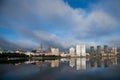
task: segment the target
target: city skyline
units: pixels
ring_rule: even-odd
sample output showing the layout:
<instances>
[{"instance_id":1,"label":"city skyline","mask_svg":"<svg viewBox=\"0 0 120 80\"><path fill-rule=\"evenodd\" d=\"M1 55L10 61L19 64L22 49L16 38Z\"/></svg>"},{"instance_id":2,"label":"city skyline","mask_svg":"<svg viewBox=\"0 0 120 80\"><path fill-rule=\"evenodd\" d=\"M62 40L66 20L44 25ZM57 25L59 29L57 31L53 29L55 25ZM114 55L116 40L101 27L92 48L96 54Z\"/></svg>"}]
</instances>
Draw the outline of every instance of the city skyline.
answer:
<instances>
[{"instance_id":1,"label":"city skyline","mask_svg":"<svg viewBox=\"0 0 120 80\"><path fill-rule=\"evenodd\" d=\"M49 46L59 48L68 49L73 46L80 43L84 43L87 45L107 45L111 46L116 45L120 46L120 36L119 38L120 32L120 23L119 25L120 19L120 8L119 10L120 1L118 0L33 0L20 0L22 1L16 0L1 0L0 3L0 48L5 49L9 49L11 50L17 48L36 49L39 45L41 42L46 48Z\"/></svg>"}]
</instances>

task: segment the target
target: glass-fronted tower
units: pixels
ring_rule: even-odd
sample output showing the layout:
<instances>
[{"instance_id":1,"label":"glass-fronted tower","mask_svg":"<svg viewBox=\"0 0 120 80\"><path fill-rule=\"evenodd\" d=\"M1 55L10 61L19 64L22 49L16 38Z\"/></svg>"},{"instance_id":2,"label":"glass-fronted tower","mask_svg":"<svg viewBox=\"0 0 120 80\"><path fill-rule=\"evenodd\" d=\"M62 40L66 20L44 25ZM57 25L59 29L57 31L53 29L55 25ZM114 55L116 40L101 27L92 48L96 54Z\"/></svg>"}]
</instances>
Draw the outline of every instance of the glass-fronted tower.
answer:
<instances>
[{"instance_id":1,"label":"glass-fronted tower","mask_svg":"<svg viewBox=\"0 0 120 80\"><path fill-rule=\"evenodd\" d=\"M94 46L90 46L90 57L93 57L95 53L94 48Z\"/></svg>"},{"instance_id":2,"label":"glass-fronted tower","mask_svg":"<svg viewBox=\"0 0 120 80\"><path fill-rule=\"evenodd\" d=\"M104 53L108 53L108 45L104 45Z\"/></svg>"},{"instance_id":3,"label":"glass-fronted tower","mask_svg":"<svg viewBox=\"0 0 120 80\"><path fill-rule=\"evenodd\" d=\"M97 47L97 56L100 56L101 54L101 46L99 44Z\"/></svg>"}]
</instances>

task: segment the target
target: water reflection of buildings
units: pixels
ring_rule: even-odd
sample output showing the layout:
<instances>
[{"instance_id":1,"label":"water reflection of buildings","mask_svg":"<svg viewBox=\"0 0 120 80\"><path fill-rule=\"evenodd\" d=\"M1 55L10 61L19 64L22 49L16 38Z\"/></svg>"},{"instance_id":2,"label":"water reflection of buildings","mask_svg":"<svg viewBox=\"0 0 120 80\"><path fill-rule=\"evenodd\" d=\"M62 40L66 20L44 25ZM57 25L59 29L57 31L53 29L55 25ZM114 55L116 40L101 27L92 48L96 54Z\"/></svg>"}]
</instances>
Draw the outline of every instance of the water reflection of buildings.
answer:
<instances>
[{"instance_id":1,"label":"water reflection of buildings","mask_svg":"<svg viewBox=\"0 0 120 80\"><path fill-rule=\"evenodd\" d=\"M75 65L75 59L73 57L71 60L70 58L69 65L69 66L73 68Z\"/></svg>"},{"instance_id":2,"label":"water reflection of buildings","mask_svg":"<svg viewBox=\"0 0 120 80\"><path fill-rule=\"evenodd\" d=\"M88 61L87 62L87 68L91 68L89 69L93 68L104 67L109 67L109 66L117 64L117 57L110 58L102 57L104 58L99 58L95 59L97 58L92 58Z\"/></svg>"},{"instance_id":3,"label":"water reflection of buildings","mask_svg":"<svg viewBox=\"0 0 120 80\"><path fill-rule=\"evenodd\" d=\"M111 61L111 63L115 65L116 63L117 65L117 58L112 58Z\"/></svg>"},{"instance_id":4,"label":"water reflection of buildings","mask_svg":"<svg viewBox=\"0 0 120 80\"><path fill-rule=\"evenodd\" d=\"M85 70L86 68L86 58L71 58L69 62L69 66L73 68L75 67L76 70Z\"/></svg>"},{"instance_id":5,"label":"water reflection of buildings","mask_svg":"<svg viewBox=\"0 0 120 80\"><path fill-rule=\"evenodd\" d=\"M102 59L98 58L99 59L93 58L88 60L85 58L71 58L69 62L69 66L76 69L77 70L84 70L94 68L105 67L109 67L109 66L117 64L117 57L113 57L115 58L100 58Z\"/></svg>"},{"instance_id":6,"label":"water reflection of buildings","mask_svg":"<svg viewBox=\"0 0 120 80\"><path fill-rule=\"evenodd\" d=\"M59 60L52 60L51 63L51 67L58 67L59 65Z\"/></svg>"},{"instance_id":7,"label":"water reflection of buildings","mask_svg":"<svg viewBox=\"0 0 120 80\"><path fill-rule=\"evenodd\" d=\"M25 62L26 64L31 63L32 64L36 64L39 68L43 69L41 68L47 66L49 67L54 68L61 66L59 65L64 65L64 62L67 63L65 62L69 63L69 66L74 69L79 70L93 69L101 67L105 68L103 67L108 67L112 65L116 65L117 63L117 57L109 58L104 57L102 58L96 58L98 59L94 58L87 59L85 58L63 58L59 60L52 60L38 61L29 61Z\"/></svg>"},{"instance_id":8,"label":"water reflection of buildings","mask_svg":"<svg viewBox=\"0 0 120 80\"><path fill-rule=\"evenodd\" d=\"M77 58L76 61L76 70L85 70L86 68L86 58Z\"/></svg>"}]
</instances>

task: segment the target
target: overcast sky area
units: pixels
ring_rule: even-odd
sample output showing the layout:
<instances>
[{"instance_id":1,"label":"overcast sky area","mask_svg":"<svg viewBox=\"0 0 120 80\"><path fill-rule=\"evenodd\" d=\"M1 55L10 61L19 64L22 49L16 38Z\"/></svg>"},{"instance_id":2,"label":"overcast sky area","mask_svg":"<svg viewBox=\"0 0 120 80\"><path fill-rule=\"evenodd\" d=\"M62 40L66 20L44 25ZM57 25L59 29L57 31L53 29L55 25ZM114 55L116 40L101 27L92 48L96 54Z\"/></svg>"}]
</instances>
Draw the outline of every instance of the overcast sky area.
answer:
<instances>
[{"instance_id":1,"label":"overcast sky area","mask_svg":"<svg viewBox=\"0 0 120 80\"><path fill-rule=\"evenodd\" d=\"M45 47L49 46L53 47L57 47L66 49L77 44L84 43L88 45L105 45L103 44L111 45L119 45L120 43L120 0L0 0L0 47L3 49L13 49L22 47L23 48L31 49L35 49L42 43Z\"/></svg>"}]
</instances>

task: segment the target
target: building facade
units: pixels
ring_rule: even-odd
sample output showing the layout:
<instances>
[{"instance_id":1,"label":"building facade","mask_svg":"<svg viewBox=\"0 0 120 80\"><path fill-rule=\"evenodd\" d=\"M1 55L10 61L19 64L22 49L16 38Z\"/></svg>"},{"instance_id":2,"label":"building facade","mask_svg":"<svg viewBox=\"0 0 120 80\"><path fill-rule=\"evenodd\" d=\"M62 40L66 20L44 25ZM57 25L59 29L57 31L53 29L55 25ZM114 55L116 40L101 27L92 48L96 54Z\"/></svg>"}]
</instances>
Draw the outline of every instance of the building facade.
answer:
<instances>
[{"instance_id":1,"label":"building facade","mask_svg":"<svg viewBox=\"0 0 120 80\"><path fill-rule=\"evenodd\" d=\"M70 55L73 56L75 55L75 48L71 47L69 50Z\"/></svg>"},{"instance_id":2,"label":"building facade","mask_svg":"<svg viewBox=\"0 0 120 80\"><path fill-rule=\"evenodd\" d=\"M94 46L90 46L90 56L93 57L95 53Z\"/></svg>"},{"instance_id":3,"label":"building facade","mask_svg":"<svg viewBox=\"0 0 120 80\"><path fill-rule=\"evenodd\" d=\"M117 53L117 48L115 47L112 48L112 53L116 55Z\"/></svg>"},{"instance_id":4,"label":"building facade","mask_svg":"<svg viewBox=\"0 0 120 80\"><path fill-rule=\"evenodd\" d=\"M58 56L59 54L59 49L57 48L51 48L51 54L54 55Z\"/></svg>"},{"instance_id":5,"label":"building facade","mask_svg":"<svg viewBox=\"0 0 120 80\"><path fill-rule=\"evenodd\" d=\"M101 46L97 46L97 56L100 56L101 54Z\"/></svg>"},{"instance_id":6,"label":"building facade","mask_svg":"<svg viewBox=\"0 0 120 80\"><path fill-rule=\"evenodd\" d=\"M104 53L108 53L108 45L104 45Z\"/></svg>"},{"instance_id":7,"label":"building facade","mask_svg":"<svg viewBox=\"0 0 120 80\"><path fill-rule=\"evenodd\" d=\"M83 45L76 45L76 55L79 56L86 56L86 51L84 43Z\"/></svg>"}]
</instances>

